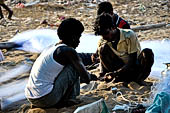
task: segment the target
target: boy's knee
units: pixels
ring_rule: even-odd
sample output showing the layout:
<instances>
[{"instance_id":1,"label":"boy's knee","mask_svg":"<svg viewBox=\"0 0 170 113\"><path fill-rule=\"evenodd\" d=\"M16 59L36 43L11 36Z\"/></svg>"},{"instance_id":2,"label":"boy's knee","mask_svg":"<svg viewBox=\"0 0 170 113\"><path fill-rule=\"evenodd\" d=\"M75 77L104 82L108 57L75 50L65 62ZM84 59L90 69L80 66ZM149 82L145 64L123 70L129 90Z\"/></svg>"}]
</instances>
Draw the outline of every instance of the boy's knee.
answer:
<instances>
[{"instance_id":1,"label":"boy's knee","mask_svg":"<svg viewBox=\"0 0 170 113\"><path fill-rule=\"evenodd\" d=\"M144 52L146 54L153 54L153 53L152 49L148 48L146 48L141 51Z\"/></svg>"},{"instance_id":2,"label":"boy's knee","mask_svg":"<svg viewBox=\"0 0 170 113\"><path fill-rule=\"evenodd\" d=\"M139 60L141 60L141 64L146 65L148 65L145 67L151 67L153 65L154 61L154 54L152 50L153 49L146 48L144 49L143 49L140 56L139 55Z\"/></svg>"},{"instance_id":3,"label":"boy's knee","mask_svg":"<svg viewBox=\"0 0 170 113\"><path fill-rule=\"evenodd\" d=\"M144 57L147 61L154 62L154 54L152 50L153 49L146 48L143 50L144 56Z\"/></svg>"}]
</instances>

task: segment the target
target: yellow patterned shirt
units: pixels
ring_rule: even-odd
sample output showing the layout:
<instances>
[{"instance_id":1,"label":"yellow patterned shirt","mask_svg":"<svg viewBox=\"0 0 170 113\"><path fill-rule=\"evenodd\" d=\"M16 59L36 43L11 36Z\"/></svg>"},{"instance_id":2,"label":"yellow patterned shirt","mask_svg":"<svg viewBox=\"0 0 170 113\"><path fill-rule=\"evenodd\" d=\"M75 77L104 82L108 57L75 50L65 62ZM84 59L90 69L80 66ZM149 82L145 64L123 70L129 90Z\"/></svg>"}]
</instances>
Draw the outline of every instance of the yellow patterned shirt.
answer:
<instances>
[{"instance_id":1,"label":"yellow patterned shirt","mask_svg":"<svg viewBox=\"0 0 170 113\"><path fill-rule=\"evenodd\" d=\"M108 44L109 46L115 54L121 58L124 62L125 63L129 62L128 61L129 54L137 52L138 56L140 54L141 48L140 44L135 33L133 33L135 32L129 29L120 29L119 27L120 33L120 39L117 46L117 50L115 50L112 46L111 42L108 42L102 39L99 41L98 45L99 49L103 44Z\"/></svg>"}]
</instances>

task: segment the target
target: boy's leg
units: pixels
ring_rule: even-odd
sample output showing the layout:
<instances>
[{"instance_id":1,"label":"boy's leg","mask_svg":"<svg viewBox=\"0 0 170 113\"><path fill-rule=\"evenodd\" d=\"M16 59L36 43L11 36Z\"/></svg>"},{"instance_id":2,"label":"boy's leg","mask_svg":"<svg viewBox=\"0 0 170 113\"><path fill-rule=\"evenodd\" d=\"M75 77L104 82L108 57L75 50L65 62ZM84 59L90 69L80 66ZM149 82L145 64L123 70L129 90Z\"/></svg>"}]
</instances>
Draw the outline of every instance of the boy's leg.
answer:
<instances>
[{"instance_id":1,"label":"boy's leg","mask_svg":"<svg viewBox=\"0 0 170 113\"><path fill-rule=\"evenodd\" d=\"M108 45L105 45L101 47L99 51L100 60L101 66L100 64L101 68L100 72L103 73L100 75L105 76L103 75L109 72L113 72L116 71L125 65L123 61L112 51ZM122 73L117 76L119 77L116 77L114 82L121 82L119 81L123 82L130 83L128 82L133 81L132 78L135 75L131 74L133 73L133 70L129 70L128 72Z\"/></svg>"},{"instance_id":2,"label":"boy's leg","mask_svg":"<svg viewBox=\"0 0 170 113\"><path fill-rule=\"evenodd\" d=\"M99 77L104 77L104 76L108 71L104 66L102 62L100 61L99 67L100 69Z\"/></svg>"},{"instance_id":3,"label":"boy's leg","mask_svg":"<svg viewBox=\"0 0 170 113\"><path fill-rule=\"evenodd\" d=\"M99 53L100 60L101 66L102 66L106 69L103 69L108 71L106 72L112 72L117 70L123 66L124 65L124 61L123 63L122 59L119 58L110 48L106 43L105 45L100 48Z\"/></svg>"},{"instance_id":4,"label":"boy's leg","mask_svg":"<svg viewBox=\"0 0 170 113\"><path fill-rule=\"evenodd\" d=\"M70 65L69 65L67 66L63 69L63 70L58 76L55 81L54 84L53 90L48 94L38 99L29 99L29 100L34 106L41 107L51 107L59 103L59 102L66 101L70 99L76 99L74 98L80 94L80 87L79 76L74 68Z\"/></svg>"},{"instance_id":5,"label":"boy's leg","mask_svg":"<svg viewBox=\"0 0 170 113\"><path fill-rule=\"evenodd\" d=\"M144 48L138 58L138 64L139 62L138 66L139 65L137 70L139 70L139 74L137 80L136 78L137 82L139 79L141 82L145 80L149 75L151 71L151 68L154 62L154 55L151 49L145 48L145 50Z\"/></svg>"},{"instance_id":6,"label":"boy's leg","mask_svg":"<svg viewBox=\"0 0 170 113\"><path fill-rule=\"evenodd\" d=\"M1 3L0 6L0 19L4 18L1 7Z\"/></svg>"},{"instance_id":7,"label":"boy's leg","mask_svg":"<svg viewBox=\"0 0 170 113\"><path fill-rule=\"evenodd\" d=\"M91 57L93 53L78 53L78 54L82 61L85 66L90 65L93 63Z\"/></svg>"},{"instance_id":8,"label":"boy's leg","mask_svg":"<svg viewBox=\"0 0 170 113\"><path fill-rule=\"evenodd\" d=\"M11 19L12 15L13 15L13 11L6 5L5 4L1 4L1 6L9 12L8 19Z\"/></svg>"}]
</instances>

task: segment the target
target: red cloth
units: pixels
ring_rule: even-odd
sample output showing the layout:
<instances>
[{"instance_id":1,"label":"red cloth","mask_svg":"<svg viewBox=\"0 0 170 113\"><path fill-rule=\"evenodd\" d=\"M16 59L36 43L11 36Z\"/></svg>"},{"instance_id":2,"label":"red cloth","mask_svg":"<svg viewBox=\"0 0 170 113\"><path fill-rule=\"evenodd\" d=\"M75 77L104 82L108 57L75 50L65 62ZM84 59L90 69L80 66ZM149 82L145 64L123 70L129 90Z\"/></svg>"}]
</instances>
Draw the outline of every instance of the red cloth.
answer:
<instances>
[{"instance_id":1,"label":"red cloth","mask_svg":"<svg viewBox=\"0 0 170 113\"><path fill-rule=\"evenodd\" d=\"M117 27L122 28L123 28L124 25L126 25L126 22L123 20L121 20L119 26Z\"/></svg>"},{"instance_id":2,"label":"red cloth","mask_svg":"<svg viewBox=\"0 0 170 113\"><path fill-rule=\"evenodd\" d=\"M19 3L15 6L18 8L24 8L25 7L24 4L20 3Z\"/></svg>"}]
</instances>

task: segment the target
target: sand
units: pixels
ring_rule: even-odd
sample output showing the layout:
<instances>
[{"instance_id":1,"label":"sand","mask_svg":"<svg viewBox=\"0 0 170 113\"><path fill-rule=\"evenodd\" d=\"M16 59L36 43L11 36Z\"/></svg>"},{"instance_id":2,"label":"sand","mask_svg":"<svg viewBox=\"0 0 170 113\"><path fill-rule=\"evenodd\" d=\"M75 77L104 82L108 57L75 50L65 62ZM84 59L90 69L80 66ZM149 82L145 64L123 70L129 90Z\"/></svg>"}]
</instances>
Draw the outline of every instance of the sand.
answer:
<instances>
[{"instance_id":1,"label":"sand","mask_svg":"<svg viewBox=\"0 0 170 113\"><path fill-rule=\"evenodd\" d=\"M7 18L0 20L0 42L5 42L11 39L17 32L21 32L26 30L35 29L46 28L57 29L58 25L59 25L63 18L72 17L78 19L82 22L85 27L85 33L93 33L93 25L95 20L96 14L96 3L79 2L71 5L63 5L55 4L55 2L51 2L47 3L43 2L43 3L32 6L21 8L17 8L15 3L8 6L14 11L14 15L12 20L8 20ZM81 90L81 95L79 98L84 101L81 104L65 108L59 109L52 108L48 109L42 109L38 108L29 110L29 113L37 112L46 113L44 112L51 113L68 113L72 112L79 106L99 100L100 98L104 98L110 112L112 112L112 108L116 105L126 104L129 105L130 103L134 104L139 103L143 103L147 102L150 96L151 92L151 86L141 86L134 82L130 83L127 87L122 86L122 83L109 83L101 82L97 81L97 82L91 84L95 84L93 90ZM118 15L122 17L130 23L132 27L143 25L160 23L163 22L170 23L170 18L169 7L168 2L157 0L110 0L114 7L114 11L118 13ZM0 66L8 70L8 69L13 68L25 61L27 58L31 61L34 62L38 55L39 54L22 51L17 50L13 51L8 51L4 49L2 51L5 57L4 61L0 62ZM154 29L149 30L136 32L140 41L147 40L161 40L166 38L170 38L170 29L165 27ZM20 106L29 103L26 101L22 101L15 103L14 107L12 107L6 111L0 111L0 112L11 113L24 110L18 108L23 108ZM1 83L1 85L6 84L12 82L16 80L20 77L21 79L29 76L29 71L13 79L6 81L8 82ZM149 77L146 81L154 83L158 81L157 79ZM52 26L41 24L42 20L46 20ZM117 91L113 93L110 89L117 87ZM116 94L119 90L123 95L118 95L116 98ZM4 16L7 17L7 12L3 9ZM119 113L125 113L127 112L121 111L116 111ZM98 74L98 70L93 72Z\"/></svg>"}]
</instances>

